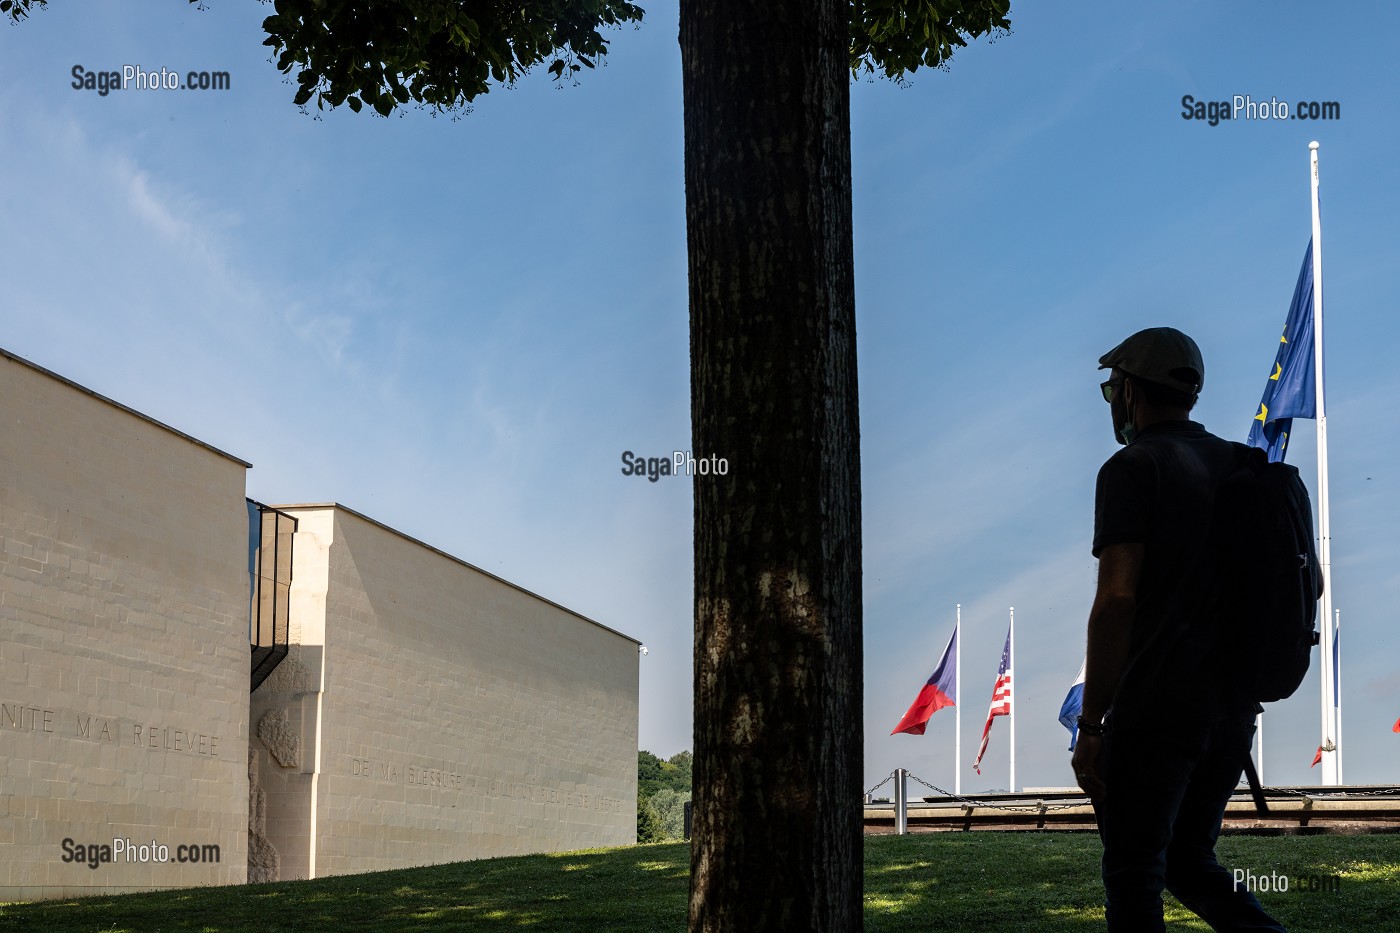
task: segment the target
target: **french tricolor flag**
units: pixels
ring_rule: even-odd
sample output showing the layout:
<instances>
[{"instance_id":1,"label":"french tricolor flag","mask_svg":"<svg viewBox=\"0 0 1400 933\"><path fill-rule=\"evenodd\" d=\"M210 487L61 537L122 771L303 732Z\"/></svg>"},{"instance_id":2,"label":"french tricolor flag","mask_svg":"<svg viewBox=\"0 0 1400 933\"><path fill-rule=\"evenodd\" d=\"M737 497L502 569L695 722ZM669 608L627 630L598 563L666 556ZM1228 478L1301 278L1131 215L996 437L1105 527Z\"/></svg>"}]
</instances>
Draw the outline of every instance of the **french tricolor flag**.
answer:
<instances>
[{"instance_id":1,"label":"french tricolor flag","mask_svg":"<svg viewBox=\"0 0 1400 933\"><path fill-rule=\"evenodd\" d=\"M942 708L956 705L957 689L957 676L958 628L956 625L953 634L936 668L906 713L890 734L904 733L924 735L927 722L933 713Z\"/></svg>"},{"instance_id":2,"label":"french tricolor flag","mask_svg":"<svg viewBox=\"0 0 1400 933\"><path fill-rule=\"evenodd\" d=\"M1081 667L1076 679L1069 690L1059 713L1058 720L1071 733L1071 743L1068 750L1073 751L1076 745L1078 728L1077 719L1081 715L1082 709L1085 676L1086 660Z\"/></svg>"}]
</instances>

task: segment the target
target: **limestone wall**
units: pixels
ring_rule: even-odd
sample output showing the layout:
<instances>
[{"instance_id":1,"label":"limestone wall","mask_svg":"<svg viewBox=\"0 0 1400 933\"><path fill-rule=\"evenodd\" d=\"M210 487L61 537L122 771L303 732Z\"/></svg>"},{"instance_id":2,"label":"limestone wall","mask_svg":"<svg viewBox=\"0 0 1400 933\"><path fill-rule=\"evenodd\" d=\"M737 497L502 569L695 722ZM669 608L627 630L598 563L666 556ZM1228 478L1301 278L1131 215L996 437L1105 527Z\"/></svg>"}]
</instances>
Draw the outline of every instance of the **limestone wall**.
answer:
<instances>
[{"instance_id":1,"label":"limestone wall","mask_svg":"<svg viewBox=\"0 0 1400 933\"><path fill-rule=\"evenodd\" d=\"M0 901L244 881L247 861L248 631L247 521L243 486L247 465L15 358L0 352L0 753Z\"/></svg>"},{"instance_id":2,"label":"limestone wall","mask_svg":"<svg viewBox=\"0 0 1400 933\"><path fill-rule=\"evenodd\" d=\"M247 464L0 350L0 901L321 876L494 856L631 843L635 833L638 655L635 641L340 506L296 507L288 655L250 698Z\"/></svg>"},{"instance_id":3,"label":"limestone wall","mask_svg":"<svg viewBox=\"0 0 1400 933\"><path fill-rule=\"evenodd\" d=\"M278 850L282 878L328 875L493 856L632 843L635 837L638 643L340 507L283 507L298 520L292 606L293 649L283 667L254 697L253 713L260 783L267 792L267 837Z\"/></svg>"}]
</instances>

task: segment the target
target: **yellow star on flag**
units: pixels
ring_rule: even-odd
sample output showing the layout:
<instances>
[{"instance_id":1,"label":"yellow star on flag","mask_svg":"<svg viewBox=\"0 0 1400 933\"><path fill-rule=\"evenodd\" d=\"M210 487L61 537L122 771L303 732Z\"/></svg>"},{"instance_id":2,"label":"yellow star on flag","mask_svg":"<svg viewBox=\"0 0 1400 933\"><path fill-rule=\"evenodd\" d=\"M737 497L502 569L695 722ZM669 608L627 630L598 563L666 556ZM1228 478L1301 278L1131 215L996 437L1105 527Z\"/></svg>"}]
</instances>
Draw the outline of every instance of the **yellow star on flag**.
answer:
<instances>
[{"instance_id":1,"label":"yellow star on flag","mask_svg":"<svg viewBox=\"0 0 1400 933\"><path fill-rule=\"evenodd\" d=\"M1266 405L1261 402L1260 405L1260 410L1253 420L1256 420L1261 422L1267 424L1267 418L1268 410Z\"/></svg>"},{"instance_id":2,"label":"yellow star on flag","mask_svg":"<svg viewBox=\"0 0 1400 933\"><path fill-rule=\"evenodd\" d=\"M1278 381L1280 377L1281 373L1281 364L1276 362L1275 367L1276 367L1274 373L1269 377L1271 381Z\"/></svg>"}]
</instances>

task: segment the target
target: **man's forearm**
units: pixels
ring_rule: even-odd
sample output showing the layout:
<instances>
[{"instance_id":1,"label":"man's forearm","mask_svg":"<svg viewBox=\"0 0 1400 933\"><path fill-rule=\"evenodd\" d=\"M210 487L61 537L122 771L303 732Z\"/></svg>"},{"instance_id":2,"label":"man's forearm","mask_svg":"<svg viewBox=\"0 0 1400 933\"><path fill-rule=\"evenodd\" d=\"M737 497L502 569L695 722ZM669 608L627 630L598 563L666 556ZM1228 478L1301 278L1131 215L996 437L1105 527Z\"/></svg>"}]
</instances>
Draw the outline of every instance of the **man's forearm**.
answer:
<instances>
[{"instance_id":1,"label":"man's forearm","mask_svg":"<svg viewBox=\"0 0 1400 933\"><path fill-rule=\"evenodd\" d=\"M1088 620L1085 685L1081 713L1085 720L1097 722L1104 716L1112 700L1127 660L1135 602L1131 596L1101 594L1096 597Z\"/></svg>"}]
</instances>

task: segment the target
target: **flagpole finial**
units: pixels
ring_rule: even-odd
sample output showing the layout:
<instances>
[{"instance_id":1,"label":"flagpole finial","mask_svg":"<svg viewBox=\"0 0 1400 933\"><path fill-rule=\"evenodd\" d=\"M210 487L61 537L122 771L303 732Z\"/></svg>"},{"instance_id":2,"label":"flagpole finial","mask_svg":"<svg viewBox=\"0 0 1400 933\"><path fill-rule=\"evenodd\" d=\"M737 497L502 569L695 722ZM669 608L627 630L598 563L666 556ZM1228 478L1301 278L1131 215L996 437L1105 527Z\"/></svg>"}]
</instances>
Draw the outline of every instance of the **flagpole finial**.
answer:
<instances>
[{"instance_id":1,"label":"flagpole finial","mask_svg":"<svg viewBox=\"0 0 1400 933\"><path fill-rule=\"evenodd\" d=\"M1309 143L1309 149L1316 152L1320 147L1320 142L1314 140Z\"/></svg>"}]
</instances>

